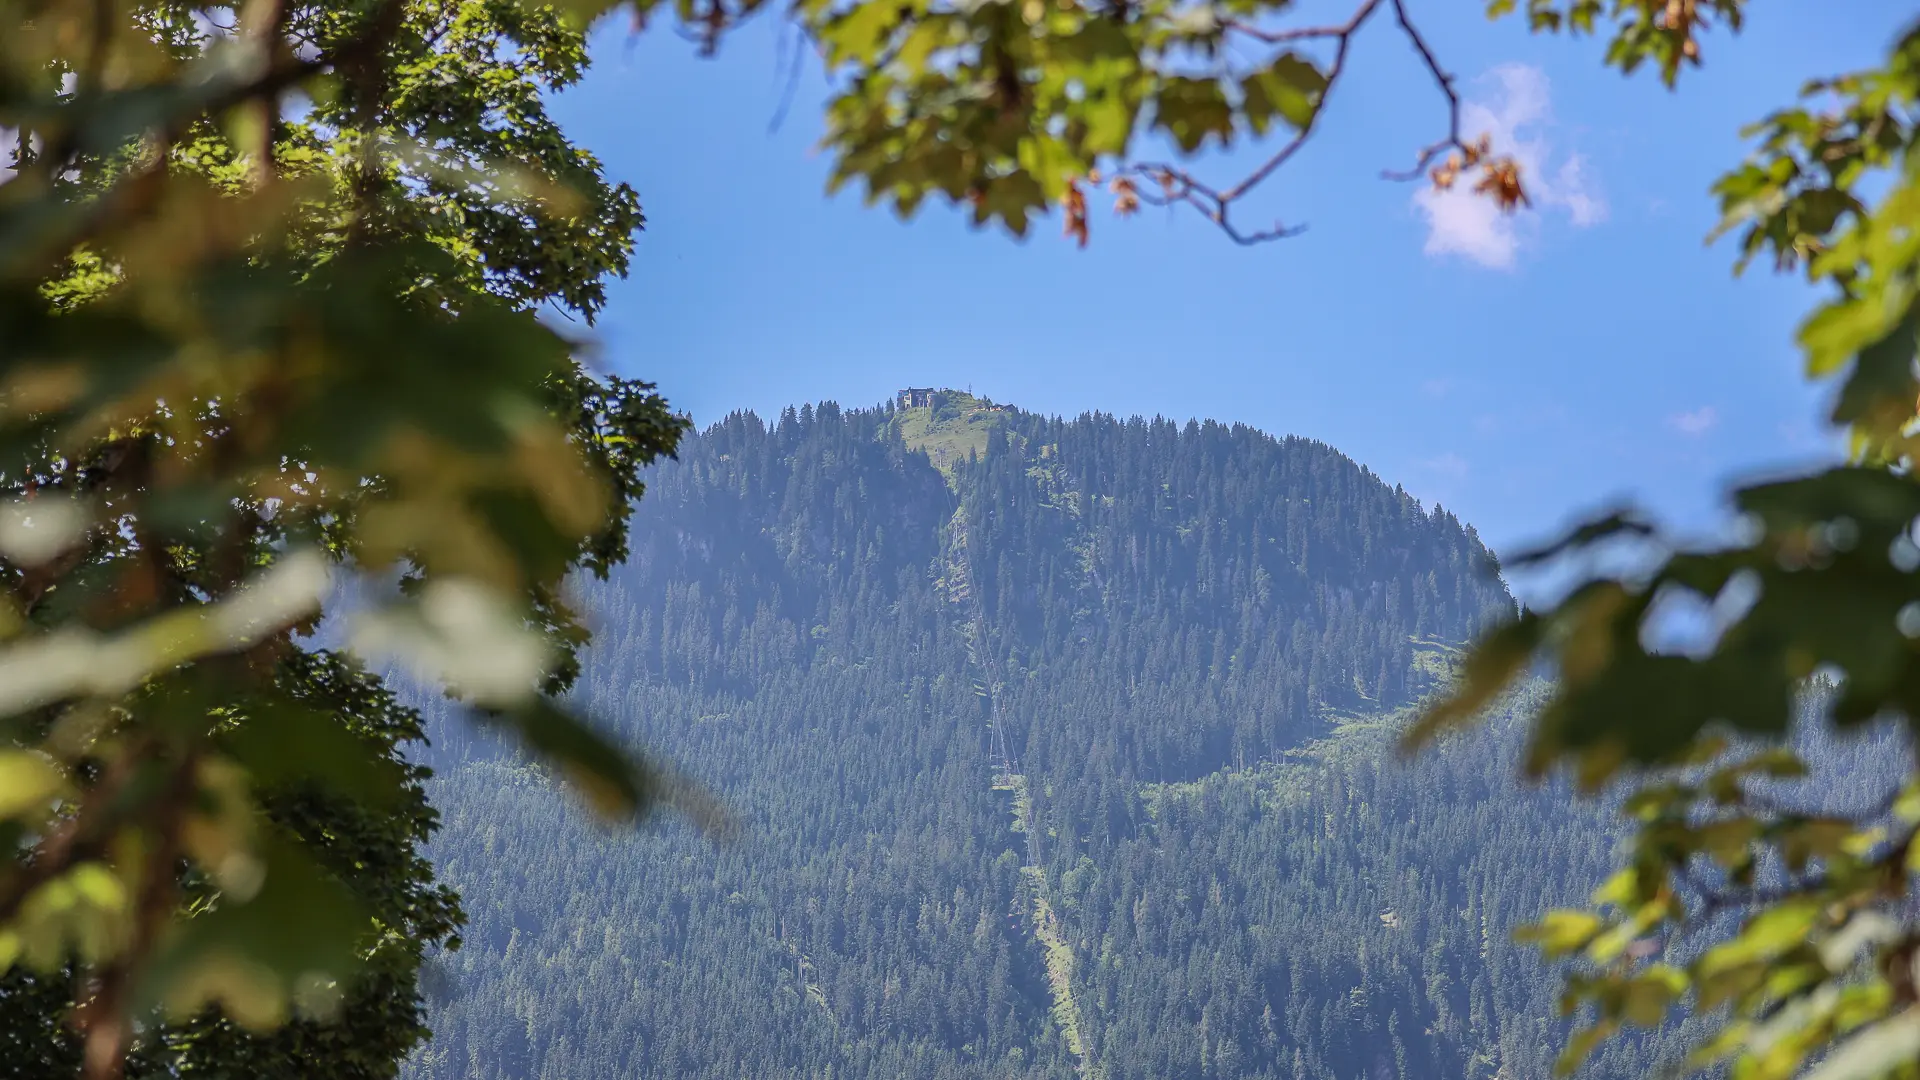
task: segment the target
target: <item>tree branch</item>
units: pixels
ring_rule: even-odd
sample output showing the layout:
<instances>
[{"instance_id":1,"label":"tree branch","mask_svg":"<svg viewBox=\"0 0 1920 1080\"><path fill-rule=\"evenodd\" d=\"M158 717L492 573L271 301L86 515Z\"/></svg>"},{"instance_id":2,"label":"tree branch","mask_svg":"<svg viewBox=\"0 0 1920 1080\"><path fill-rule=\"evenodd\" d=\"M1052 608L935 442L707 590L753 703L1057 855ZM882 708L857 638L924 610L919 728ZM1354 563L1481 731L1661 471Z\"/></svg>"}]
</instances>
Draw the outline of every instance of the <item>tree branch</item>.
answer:
<instances>
[{"instance_id":1,"label":"tree branch","mask_svg":"<svg viewBox=\"0 0 1920 1080\"><path fill-rule=\"evenodd\" d=\"M404 0L384 0L363 31L334 51L304 59L282 48L257 77L229 86L210 95L197 111L179 113L164 120L153 133L154 141L163 147L177 143L195 122L255 101L273 101L309 78L331 70L379 80L379 55L400 27L405 11ZM166 153L161 153L152 164L129 174L93 203L92 210L68 229L48 233L42 240L56 248L55 259L151 204L159 195L159 182L167 172ZM72 117L34 160L32 169L17 171L15 183L48 184L74 164L82 128L93 106L88 97L80 96L62 107L63 116Z\"/></svg>"},{"instance_id":2,"label":"tree branch","mask_svg":"<svg viewBox=\"0 0 1920 1080\"><path fill-rule=\"evenodd\" d=\"M1445 137L1422 149L1413 168L1404 172L1383 171L1383 178L1399 181L1419 179L1441 155L1452 149L1465 153L1468 149L1461 132L1461 101L1454 87L1454 77L1442 68L1432 50L1408 16L1404 0L1391 0L1397 22L1421 59L1436 87L1446 99L1448 107L1448 131Z\"/></svg>"},{"instance_id":3,"label":"tree branch","mask_svg":"<svg viewBox=\"0 0 1920 1080\"><path fill-rule=\"evenodd\" d=\"M1446 72L1407 12L1405 0L1364 0L1344 23L1275 30L1236 20L1224 24L1228 31L1270 46L1312 41L1333 43L1333 55L1325 74L1325 85L1310 117L1290 139L1234 185L1223 192L1204 183L1187 170L1162 162L1141 163L1122 169L1120 175L1149 177L1160 185L1161 194L1139 193L1140 200L1154 206L1191 205L1240 245L1252 245L1296 235L1305 230L1305 225L1287 226L1279 222L1265 230L1245 232L1232 221L1232 207L1289 162L1313 135L1326 103L1345 70L1353 38L1386 4L1391 6L1397 24L1412 45L1447 105L1447 135L1420 150L1414 168L1406 172L1384 171L1382 176L1396 181L1422 177L1435 160L1450 150L1471 153L1461 134L1461 101L1454 87L1454 77Z\"/></svg>"},{"instance_id":4,"label":"tree branch","mask_svg":"<svg viewBox=\"0 0 1920 1080\"><path fill-rule=\"evenodd\" d=\"M165 792L154 809L155 835L139 873L139 892L134 905L132 931L126 948L97 975L97 992L80 1011L79 1020L84 1039L82 1080L119 1080L124 1072L126 1049L132 1033L128 1000L133 982L173 912L183 816L194 794L198 754L189 750L172 770Z\"/></svg>"}]
</instances>

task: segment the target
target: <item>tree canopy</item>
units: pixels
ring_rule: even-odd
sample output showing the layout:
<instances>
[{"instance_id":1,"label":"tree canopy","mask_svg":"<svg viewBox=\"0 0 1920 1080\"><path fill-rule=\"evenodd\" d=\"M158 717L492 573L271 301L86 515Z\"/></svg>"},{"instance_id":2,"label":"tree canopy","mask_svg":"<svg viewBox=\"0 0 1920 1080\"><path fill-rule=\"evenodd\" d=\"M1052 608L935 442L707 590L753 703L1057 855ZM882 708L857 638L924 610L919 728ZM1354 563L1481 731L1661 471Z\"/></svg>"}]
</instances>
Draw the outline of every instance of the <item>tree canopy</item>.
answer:
<instances>
[{"instance_id":1,"label":"tree canopy","mask_svg":"<svg viewBox=\"0 0 1920 1080\"><path fill-rule=\"evenodd\" d=\"M438 678L484 721L511 729L574 771L598 805L620 814L645 808L651 776L551 697L576 675L571 656L584 637L559 589L568 572L603 572L624 556L626 519L643 464L672 450L685 424L646 383L598 375L536 309L543 304L590 320L604 303L605 276L623 271L642 220L634 191L613 182L547 118L542 95L577 78L586 63L584 29L551 9L480 3L51 3L8 4L0 37L0 129L10 133L12 168L0 198L0 749L0 967L12 969L0 998L13 1066L96 1076L133 1072L327 1070L342 1076L384 1076L421 1036L416 977L423 953L456 934L460 909L416 850L435 824L415 769L396 755L420 727L357 656ZM353 578L364 597L343 631L354 657L309 637Z\"/></svg>"}]
</instances>

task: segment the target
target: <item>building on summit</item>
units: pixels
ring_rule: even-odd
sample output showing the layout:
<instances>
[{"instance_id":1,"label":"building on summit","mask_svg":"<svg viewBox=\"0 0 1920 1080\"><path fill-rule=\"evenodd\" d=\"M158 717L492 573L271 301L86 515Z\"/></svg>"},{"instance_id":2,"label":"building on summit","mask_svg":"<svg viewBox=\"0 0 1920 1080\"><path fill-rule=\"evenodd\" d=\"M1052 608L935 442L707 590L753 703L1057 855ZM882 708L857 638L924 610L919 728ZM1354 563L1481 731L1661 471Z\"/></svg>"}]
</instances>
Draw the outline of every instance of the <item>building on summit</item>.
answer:
<instances>
[{"instance_id":1,"label":"building on summit","mask_svg":"<svg viewBox=\"0 0 1920 1080\"><path fill-rule=\"evenodd\" d=\"M902 409L912 408L931 407L931 396L935 392L933 388L906 388L898 391L897 398L898 407Z\"/></svg>"}]
</instances>

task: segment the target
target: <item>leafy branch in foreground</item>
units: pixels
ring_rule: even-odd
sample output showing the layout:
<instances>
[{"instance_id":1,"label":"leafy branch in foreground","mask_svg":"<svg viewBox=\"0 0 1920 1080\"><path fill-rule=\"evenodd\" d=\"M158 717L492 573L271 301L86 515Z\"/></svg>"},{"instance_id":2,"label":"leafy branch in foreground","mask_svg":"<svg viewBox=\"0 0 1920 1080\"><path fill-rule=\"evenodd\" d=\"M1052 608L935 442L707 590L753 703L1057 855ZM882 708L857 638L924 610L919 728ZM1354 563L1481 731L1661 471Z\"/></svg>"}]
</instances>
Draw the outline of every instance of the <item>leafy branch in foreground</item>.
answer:
<instances>
[{"instance_id":1,"label":"leafy branch in foreground","mask_svg":"<svg viewBox=\"0 0 1920 1080\"><path fill-rule=\"evenodd\" d=\"M970 207L976 225L997 221L1023 236L1033 216L1064 206L1067 232L1085 244L1089 230L1084 185L1107 173L1117 209L1125 214L1141 204L1192 206L1243 245L1283 237L1298 227L1241 228L1233 208L1296 155L1314 132L1327 98L1344 75L1356 35L1389 10L1447 106L1446 134L1420 152L1412 169L1394 178L1420 178L1451 152L1448 176L1476 167L1501 178L1484 189L1509 209L1523 198L1516 164L1460 131L1460 97L1413 21L1404 0L1365 0L1337 25L1288 25L1286 2L1084 4L1076 0L1032 0L1023 4L890 5L874 2L845 5L809 0L799 5L803 20L820 41L830 70L852 73L830 105L826 145L837 154L832 186L863 180L870 201L889 200L901 215L911 215L929 193ZM1145 138L1165 139L1183 156L1272 136L1280 142L1251 172L1227 187L1205 182L1182 163L1136 159L1135 148ZM1246 48L1260 51L1255 61L1237 59Z\"/></svg>"},{"instance_id":2,"label":"leafy branch in foreground","mask_svg":"<svg viewBox=\"0 0 1920 1080\"><path fill-rule=\"evenodd\" d=\"M1363 31L1389 18L1437 92L1444 114L1443 134L1418 151L1409 170L1382 173L1389 180L1427 179L1443 188L1469 177L1472 189L1510 211L1528 202L1519 162L1479 133L1464 131L1456 84L1418 27L1409 0L1361 0L1341 22L1301 23L1290 0L1031 0L986 4L868 0L798 0L796 17L820 46L830 72L845 76L830 103L825 146L835 157L831 187L860 181L870 202L888 201L902 217L913 214L930 194L970 208L975 225L997 222L1024 236L1033 217L1061 206L1067 234L1085 244L1089 231L1087 186L1105 180L1122 215L1144 204L1191 206L1240 244L1291 236L1299 225L1243 226L1234 212L1308 143ZM1737 31L1743 0L1624 0L1611 6L1618 28L1608 59L1628 71L1652 61L1671 84L1683 62L1698 64L1710 14ZM1229 184L1205 181L1186 161L1206 149L1273 141L1255 166ZM1603 9L1598 0L1579 0L1563 10L1543 1L1528 4L1533 24L1593 31ZM709 25L722 26L759 8L752 0L736 11L715 0L703 10ZM1142 146L1167 143L1180 157L1162 161ZM1496 1L1495 14L1514 5Z\"/></svg>"},{"instance_id":3,"label":"leafy branch in foreground","mask_svg":"<svg viewBox=\"0 0 1920 1080\"><path fill-rule=\"evenodd\" d=\"M1631 514L1595 520L1518 564L1589 554L1627 538L1640 545L1642 570L1590 578L1559 601L1491 632L1466 661L1454 694L1432 707L1412 737L1415 744L1463 723L1543 659L1557 680L1534 725L1527 767L1536 774L1566 766L1589 788L1622 786L1635 835L1623 869L1593 896L1593 910L1554 912L1526 933L1551 957L1576 957L1564 1007L1587 1016L1562 1062L1566 1070L1623 1027L1655 1025L1685 1005L1719 1025L1691 1062L1701 1068L1727 1063L1740 1080L1808 1075L1837 1080L1920 1073L1920 923L1914 916L1913 874L1920 869L1920 767L1878 806L1831 807L1817 790L1786 800L1781 791L1806 770L1795 748L1890 717L1905 725L1910 747L1920 715L1920 484L1915 484L1916 349L1920 344L1920 221L1920 25L1902 33L1879 68L1807 84L1802 105L1777 112L1752 129L1758 152L1715 186L1727 218L1720 232L1742 230L1740 266L1763 253L1830 290L1799 332L1809 377L1836 383L1832 421L1853 436L1853 463L1734 490L1740 533L1731 543L1682 546ZM1689 649L1659 647L1664 619L1691 609L1709 628ZM1599 6L1576 2L1571 14L1536 3L1535 20L1550 30ZM1668 44L1653 50L1670 73L1696 53ZM1621 40L1649 40L1644 25Z\"/></svg>"},{"instance_id":4,"label":"leafy branch in foreground","mask_svg":"<svg viewBox=\"0 0 1920 1080\"><path fill-rule=\"evenodd\" d=\"M259 0L240 6L38 0L8 5L0 32L0 130L10 134L11 174L0 188L0 852L0 1019L12 1065L54 1075L258 1075L300 1060L311 1075L386 1076L422 1036L416 976L426 950L456 941L461 911L417 850L435 825L416 769L397 756L421 728L363 660L407 666L561 766L604 811L630 817L661 799L706 808L553 700L572 680L585 633L560 598L567 573L602 573L625 556L625 522L645 464L672 450L686 425L645 382L595 376L533 308L544 303L592 319L642 224L636 196L560 135L540 101L585 68L585 23L553 8L450 0ZM319 648L311 636L326 614L341 616L350 650ZM329 611L342 579L374 586L359 611Z\"/></svg>"}]
</instances>

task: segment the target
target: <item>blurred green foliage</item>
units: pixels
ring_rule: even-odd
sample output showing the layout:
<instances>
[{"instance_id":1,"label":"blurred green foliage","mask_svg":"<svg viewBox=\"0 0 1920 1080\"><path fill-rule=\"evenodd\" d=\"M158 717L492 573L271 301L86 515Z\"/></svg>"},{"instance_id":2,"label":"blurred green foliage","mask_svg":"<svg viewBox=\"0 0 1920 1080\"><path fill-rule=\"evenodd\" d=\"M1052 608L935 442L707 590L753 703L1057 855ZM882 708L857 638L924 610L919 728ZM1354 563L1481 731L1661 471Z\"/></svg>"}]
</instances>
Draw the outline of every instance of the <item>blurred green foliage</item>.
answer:
<instances>
[{"instance_id":1,"label":"blurred green foliage","mask_svg":"<svg viewBox=\"0 0 1920 1080\"><path fill-rule=\"evenodd\" d=\"M13 157L0 202L0 652L0 946L9 1006L76 1004L71 1036L43 1041L50 1070L192 1072L196 1061L331 1060L343 1075L380 1075L419 1034L412 979L423 949L451 938L460 915L414 853L433 821L395 747L416 733L411 715L347 655L307 644L340 577L389 585L344 628L354 652L431 678L559 764L601 809L631 815L671 788L557 703L585 635L560 594L564 576L617 563L642 465L673 448L684 425L647 384L595 376L539 306L592 320L642 221L637 200L547 118L541 96L580 77L601 0L347 0L309 4L8 0L0 19L0 121ZM1914 136L1919 30L1872 70L1808 84L1805 100L1758 125L1756 154L1716 189L1745 261L1766 254L1829 290L1801 334L1811 376L1835 383L1834 421L1853 432L1856 463L1738 492L1746 532L1731 544L1684 547L1630 513L1591 523L1541 559L1633 538L1654 555L1643 572L1600 577L1490 635L1422 733L1464 722L1544 657L1558 679L1534 732L1532 765L1633 784L1637 843L1590 911L1551 914L1534 933L1550 954L1582 957L1566 1003L1592 1019L1567 1056L1688 1002L1728 1020L1702 1060L1730 1059L1736 1077L1911 1073L1920 1042L1914 964L1920 941L1906 904L1920 784L1856 813L1779 804L1766 786L1798 769L1783 740L1807 726L1920 713L1920 543L1911 481L1920 300ZM1121 214L1145 204L1189 204L1242 243L1285 236L1290 227L1244 228L1232 212L1312 135L1361 29L1391 19L1432 79L1443 125L1401 178L1471 186L1509 210L1527 201L1519 165L1461 124L1452 81L1400 0L1360 0L1336 23L1304 23L1286 0L799 1L788 10L840 78L826 117L835 178L908 215L935 194L1019 235L1058 205L1069 237L1088 242L1092 187L1105 182ZM1717 26L1739 29L1744 0L1527 0L1534 29L1607 35L1607 63L1675 83ZM1688 653L1655 649L1644 630L1663 605L1690 597L1716 614L1713 640ZM671 13L710 48L763 0L677 0ZM1252 142L1267 155L1230 185L1201 180L1186 159L1206 149Z\"/></svg>"},{"instance_id":2,"label":"blurred green foliage","mask_svg":"<svg viewBox=\"0 0 1920 1080\"><path fill-rule=\"evenodd\" d=\"M1576 561L1628 569L1586 576L1560 600L1491 632L1467 660L1454 695L1429 709L1415 742L1467 722L1543 663L1556 679L1532 730L1530 770L1570 769L1586 787L1623 789L1634 836L1619 871L1593 894L1591 910L1554 911L1527 932L1548 957L1572 962L1563 1009L1584 1019L1561 1062L1570 1071L1604 1039L1687 1007L1718 1025L1690 1064L1747 1080L1809 1075L1828 1080L1920 1075L1920 923L1914 919L1912 876L1920 866L1920 770L1872 806L1832 806L1816 792L1785 793L1805 769L1798 747L1887 717L1920 724L1920 487L1913 482L1920 306L1920 169L1920 24L1896 37L1879 67L1807 83L1800 103L1769 115L1750 129L1755 152L1714 186L1725 216L1717 234L1739 233L1739 268L1765 255L1781 270L1799 269L1824 292L1798 334L1809 377L1833 386L1831 422L1851 436L1852 462L1734 489L1735 535L1718 542L1683 542L1630 509L1594 519L1509 566ZM1628 71L1651 62L1669 84L1700 47L1675 29L1714 14L1738 27L1740 3L1616 3L1621 23L1607 60ZM1601 3L1528 4L1536 29L1592 31ZM1675 640L1670 629L1689 614L1698 631Z\"/></svg>"},{"instance_id":3,"label":"blurred green foliage","mask_svg":"<svg viewBox=\"0 0 1920 1080\"><path fill-rule=\"evenodd\" d=\"M560 134L542 96L577 79L586 65L585 24L548 6L457 0L201 3L26 0L0 14L0 127L12 152L0 197L0 758L0 1020L10 1075L388 1075L422 1035L416 977L425 951L454 940L462 915L418 851L436 820L398 746L420 736L417 716L360 664L369 659L439 681L484 721L515 729L607 812L632 816L656 798L659 778L558 703L585 635L560 593L565 575L618 563L642 465L672 450L685 424L646 383L596 375L538 306L591 321L610 273L624 273L642 219L636 195ZM330 629L356 656L306 639L344 587L369 597Z\"/></svg>"}]
</instances>

